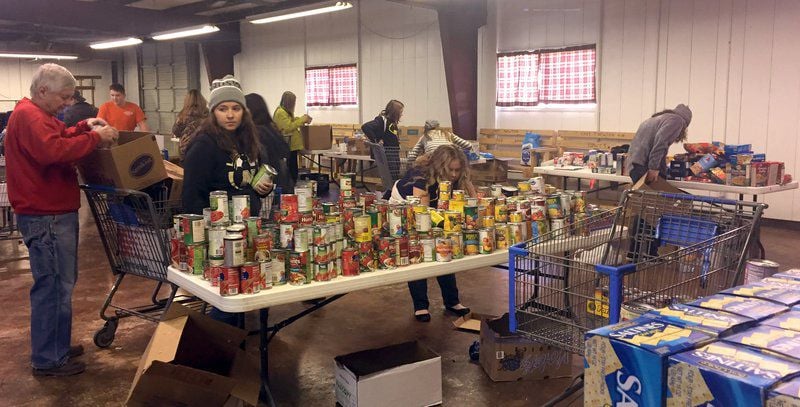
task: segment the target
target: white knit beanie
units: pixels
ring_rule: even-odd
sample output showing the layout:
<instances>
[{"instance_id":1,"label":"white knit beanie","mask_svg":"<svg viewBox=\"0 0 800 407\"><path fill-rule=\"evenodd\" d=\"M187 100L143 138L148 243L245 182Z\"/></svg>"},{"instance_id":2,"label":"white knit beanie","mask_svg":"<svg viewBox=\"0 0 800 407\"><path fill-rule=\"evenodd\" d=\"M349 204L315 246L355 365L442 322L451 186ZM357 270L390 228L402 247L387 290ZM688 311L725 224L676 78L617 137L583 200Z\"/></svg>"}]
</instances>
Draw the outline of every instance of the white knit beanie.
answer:
<instances>
[{"instance_id":1,"label":"white knit beanie","mask_svg":"<svg viewBox=\"0 0 800 407\"><path fill-rule=\"evenodd\" d=\"M241 88L240 82L231 75L226 75L225 77L212 81L211 87L211 91L209 99L209 110L213 110L218 105L224 102L231 101L236 102L242 105L242 107L246 107L246 103L245 96Z\"/></svg>"}]
</instances>

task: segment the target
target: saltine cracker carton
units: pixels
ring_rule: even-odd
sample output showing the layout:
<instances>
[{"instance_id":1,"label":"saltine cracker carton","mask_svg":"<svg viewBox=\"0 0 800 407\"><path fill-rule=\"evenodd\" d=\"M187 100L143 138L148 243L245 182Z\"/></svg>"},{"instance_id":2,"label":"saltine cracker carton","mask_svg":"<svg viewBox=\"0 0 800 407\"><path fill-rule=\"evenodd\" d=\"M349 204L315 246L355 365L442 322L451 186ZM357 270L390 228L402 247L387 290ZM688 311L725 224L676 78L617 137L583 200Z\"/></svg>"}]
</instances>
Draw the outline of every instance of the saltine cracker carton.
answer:
<instances>
[{"instance_id":1,"label":"saltine cracker carton","mask_svg":"<svg viewBox=\"0 0 800 407\"><path fill-rule=\"evenodd\" d=\"M716 294L688 303L690 305L708 309L720 310L754 319L759 321L770 317L788 310L788 308L779 304L764 300L721 294Z\"/></svg>"},{"instance_id":2,"label":"saltine cracker carton","mask_svg":"<svg viewBox=\"0 0 800 407\"><path fill-rule=\"evenodd\" d=\"M777 385L767 394L766 407L796 407L800 406L800 378L794 378Z\"/></svg>"},{"instance_id":3,"label":"saltine cracker carton","mask_svg":"<svg viewBox=\"0 0 800 407\"><path fill-rule=\"evenodd\" d=\"M744 345L760 351L763 353L780 357L800 363L800 332L793 331L771 326L759 326L746 331L725 338L726 342L734 343Z\"/></svg>"},{"instance_id":4,"label":"saltine cracker carton","mask_svg":"<svg viewBox=\"0 0 800 407\"><path fill-rule=\"evenodd\" d=\"M763 406L768 390L782 379L792 377L800 373L800 364L760 352L744 346L723 342L715 342L699 348L671 356L669 362L667 383L669 394L665 406Z\"/></svg>"},{"instance_id":5,"label":"saltine cracker carton","mask_svg":"<svg viewBox=\"0 0 800 407\"><path fill-rule=\"evenodd\" d=\"M794 305L800 303L800 285L794 284L790 284L774 281L776 282L757 282L735 287L722 291L721 294L726 294L752 298L756 298L771 301L789 307Z\"/></svg>"},{"instance_id":6,"label":"saltine cracker carton","mask_svg":"<svg viewBox=\"0 0 800 407\"><path fill-rule=\"evenodd\" d=\"M711 333L716 337L725 336L737 332L751 328L757 324L756 320L746 317L721 311L701 308L684 304L676 303L662 308L650 311L643 316L655 319L685 328L696 328Z\"/></svg>"},{"instance_id":7,"label":"saltine cracker carton","mask_svg":"<svg viewBox=\"0 0 800 407\"><path fill-rule=\"evenodd\" d=\"M666 397L666 373L667 359L670 355L686 351L713 341L713 336L705 332L689 328L683 328L650 318L640 317L636 319L597 329L587 333L585 345L584 398L585 405L597 406L606 405L622 405L655 406L662 405Z\"/></svg>"},{"instance_id":8,"label":"saltine cracker carton","mask_svg":"<svg viewBox=\"0 0 800 407\"><path fill-rule=\"evenodd\" d=\"M792 310L775 316L767 319L761 322L761 325L769 326L800 332L800 311L793 309Z\"/></svg>"}]
</instances>

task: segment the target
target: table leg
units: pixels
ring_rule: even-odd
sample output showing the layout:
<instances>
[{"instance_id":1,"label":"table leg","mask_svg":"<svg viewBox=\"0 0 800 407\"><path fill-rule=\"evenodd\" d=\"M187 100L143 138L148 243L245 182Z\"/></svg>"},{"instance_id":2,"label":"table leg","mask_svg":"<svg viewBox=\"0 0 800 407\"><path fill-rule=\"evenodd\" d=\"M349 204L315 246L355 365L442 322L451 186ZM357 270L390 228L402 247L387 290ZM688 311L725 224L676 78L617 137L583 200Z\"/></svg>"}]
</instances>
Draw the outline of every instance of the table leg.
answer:
<instances>
[{"instance_id":1,"label":"table leg","mask_svg":"<svg viewBox=\"0 0 800 407\"><path fill-rule=\"evenodd\" d=\"M568 178L568 177L564 176L566 177L562 177L562 191L566 191L567 190Z\"/></svg>"},{"instance_id":2,"label":"table leg","mask_svg":"<svg viewBox=\"0 0 800 407\"><path fill-rule=\"evenodd\" d=\"M268 349L269 341L268 323L269 315L269 308L259 309L259 322L260 326L259 330L260 342L259 349L261 358L260 363L261 388L259 397L262 401L266 402L268 406L273 407L276 405L269 387L269 375L268 371L269 359Z\"/></svg>"}]
</instances>

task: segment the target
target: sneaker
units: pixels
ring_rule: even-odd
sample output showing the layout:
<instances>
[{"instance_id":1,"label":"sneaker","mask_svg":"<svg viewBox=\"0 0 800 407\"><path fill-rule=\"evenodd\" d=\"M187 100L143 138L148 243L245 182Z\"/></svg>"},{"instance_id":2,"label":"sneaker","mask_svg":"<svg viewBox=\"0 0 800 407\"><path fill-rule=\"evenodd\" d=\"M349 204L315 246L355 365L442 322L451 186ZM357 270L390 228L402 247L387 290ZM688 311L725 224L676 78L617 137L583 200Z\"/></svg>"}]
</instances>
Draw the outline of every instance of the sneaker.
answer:
<instances>
[{"instance_id":1,"label":"sneaker","mask_svg":"<svg viewBox=\"0 0 800 407\"><path fill-rule=\"evenodd\" d=\"M80 356L84 354L84 347L81 345L74 345L76 346L71 346L69 350L67 355L69 359L74 358Z\"/></svg>"},{"instance_id":2,"label":"sneaker","mask_svg":"<svg viewBox=\"0 0 800 407\"><path fill-rule=\"evenodd\" d=\"M46 369L39 369L33 368L33 376L52 376L59 377L76 375L81 373L85 371L86 365L82 362L68 360L64 365L57 367Z\"/></svg>"}]
</instances>

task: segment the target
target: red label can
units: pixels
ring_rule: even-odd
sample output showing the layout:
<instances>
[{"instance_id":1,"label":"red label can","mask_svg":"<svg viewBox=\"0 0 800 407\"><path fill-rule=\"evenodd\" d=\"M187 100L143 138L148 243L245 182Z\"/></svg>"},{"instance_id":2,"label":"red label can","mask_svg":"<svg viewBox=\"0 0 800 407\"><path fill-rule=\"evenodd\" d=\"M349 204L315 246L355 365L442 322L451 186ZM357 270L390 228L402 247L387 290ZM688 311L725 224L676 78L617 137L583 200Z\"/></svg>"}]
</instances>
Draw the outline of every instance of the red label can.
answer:
<instances>
[{"instance_id":1,"label":"red label can","mask_svg":"<svg viewBox=\"0 0 800 407\"><path fill-rule=\"evenodd\" d=\"M282 194L281 197L280 208L281 206L281 223L290 223L299 222L298 196L294 194Z\"/></svg>"},{"instance_id":2,"label":"red label can","mask_svg":"<svg viewBox=\"0 0 800 407\"><path fill-rule=\"evenodd\" d=\"M359 275L359 255L356 249L352 248L346 248L342 250L342 276L354 276Z\"/></svg>"},{"instance_id":3,"label":"red label can","mask_svg":"<svg viewBox=\"0 0 800 407\"><path fill-rule=\"evenodd\" d=\"M210 266L205 269L204 279L210 281L212 287L219 287L219 276L222 272L223 268L222 266Z\"/></svg>"},{"instance_id":4,"label":"red label can","mask_svg":"<svg viewBox=\"0 0 800 407\"><path fill-rule=\"evenodd\" d=\"M396 239L395 259L395 263L397 267L406 266L410 264L409 253L409 240L408 236L402 236Z\"/></svg>"},{"instance_id":5,"label":"red label can","mask_svg":"<svg viewBox=\"0 0 800 407\"><path fill-rule=\"evenodd\" d=\"M314 215L313 211L308 211L306 212L301 212L300 215L300 219L299 221L302 226L309 226L313 225L314 221Z\"/></svg>"},{"instance_id":6,"label":"red label can","mask_svg":"<svg viewBox=\"0 0 800 407\"><path fill-rule=\"evenodd\" d=\"M273 248L273 243L271 235L267 234L262 234L253 238L253 241L255 253L254 257L255 261L269 261L271 258L270 253Z\"/></svg>"},{"instance_id":7,"label":"red label can","mask_svg":"<svg viewBox=\"0 0 800 407\"><path fill-rule=\"evenodd\" d=\"M240 292L243 294L254 294L260 292L260 275L261 273L259 264L255 262L250 262L245 264L241 267L240 276Z\"/></svg>"},{"instance_id":8,"label":"red label can","mask_svg":"<svg viewBox=\"0 0 800 407\"><path fill-rule=\"evenodd\" d=\"M174 265L180 266L183 261L185 266L186 258L186 248L185 244L182 239L172 238L170 242L171 244L170 248L171 254L171 260ZM185 269L181 269L181 271L188 271Z\"/></svg>"},{"instance_id":9,"label":"red label can","mask_svg":"<svg viewBox=\"0 0 800 407\"><path fill-rule=\"evenodd\" d=\"M239 294L239 267L223 267L218 277L219 287L221 296L231 296Z\"/></svg>"}]
</instances>

